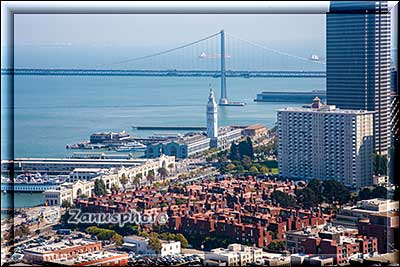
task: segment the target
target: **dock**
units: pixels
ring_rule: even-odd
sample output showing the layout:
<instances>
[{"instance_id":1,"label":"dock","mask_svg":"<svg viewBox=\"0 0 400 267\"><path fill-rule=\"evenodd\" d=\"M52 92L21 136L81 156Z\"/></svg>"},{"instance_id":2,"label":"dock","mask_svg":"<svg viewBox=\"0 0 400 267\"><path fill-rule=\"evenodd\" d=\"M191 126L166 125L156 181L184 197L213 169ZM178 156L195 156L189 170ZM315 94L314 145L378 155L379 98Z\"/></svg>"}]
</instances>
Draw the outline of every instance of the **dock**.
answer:
<instances>
[{"instance_id":1,"label":"dock","mask_svg":"<svg viewBox=\"0 0 400 267\"><path fill-rule=\"evenodd\" d=\"M132 126L132 129L135 130L173 130L192 131L204 131L208 128L205 127L197 126Z\"/></svg>"}]
</instances>

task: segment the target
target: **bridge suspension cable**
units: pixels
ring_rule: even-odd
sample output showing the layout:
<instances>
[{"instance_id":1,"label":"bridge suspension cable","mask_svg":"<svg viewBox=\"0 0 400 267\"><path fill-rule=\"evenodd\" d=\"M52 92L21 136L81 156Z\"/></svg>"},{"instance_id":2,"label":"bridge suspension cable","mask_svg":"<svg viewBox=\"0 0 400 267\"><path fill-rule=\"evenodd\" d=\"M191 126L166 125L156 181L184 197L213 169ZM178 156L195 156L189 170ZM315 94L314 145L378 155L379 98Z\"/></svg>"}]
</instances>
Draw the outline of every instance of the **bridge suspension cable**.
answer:
<instances>
[{"instance_id":1,"label":"bridge suspension cable","mask_svg":"<svg viewBox=\"0 0 400 267\"><path fill-rule=\"evenodd\" d=\"M234 39L247 43L251 45L265 50L271 52L285 56L295 58L301 60L318 64L322 64L325 65L325 62L319 61L310 60L310 59L294 55L284 52L274 49L258 44L247 40L242 39L231 34L227 33L225 33L225 34Z\"/></svg>"},{"instance_id":2,"label":"bridge suspension cable","mask_svg":"<svg viewBox=\"0 0 400 267\"><path fill-rule=\"evenodd\" d=\"M166 50L160 52L138 57L120 61L106 64L101 64L97 66L108 66L122 64L135 61L141 60L158 56L162 55L181 49L194 45L201 42L212 38L216 36L220 35L220 31L216 33L203 38L196 41L191 42L174 48Z\"/></svg>"}]
</instances>

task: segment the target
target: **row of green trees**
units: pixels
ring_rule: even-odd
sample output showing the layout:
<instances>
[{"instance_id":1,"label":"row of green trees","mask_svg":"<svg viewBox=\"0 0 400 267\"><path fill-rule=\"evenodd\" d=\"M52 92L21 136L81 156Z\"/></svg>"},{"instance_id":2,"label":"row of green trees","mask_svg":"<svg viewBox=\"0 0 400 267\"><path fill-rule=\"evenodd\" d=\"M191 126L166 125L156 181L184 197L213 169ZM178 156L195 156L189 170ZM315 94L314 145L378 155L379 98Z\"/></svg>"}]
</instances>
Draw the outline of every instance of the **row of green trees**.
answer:
<instances>
[{"instance_id":1,"label":"row of green trees","mask_svg":"<svg viewBox=\"0 0 400 267\"><path fill-rule=\"evenodd\" d=\"M161 233L153 232L148 233L146 232L141 232L140 235L149 238L149 242L148 244L151 249L157 252L159 252L161 248L161 240L159 239L165 240L169 240L180 241L181 243L181 247L183 248L187 248L189 244L187 240L184 235L179 233L177 234L165 232Z\"/></svg>"},{"instance_id":2,"label":"row of green trees","mask_svg":"<svg viewBox=\"0 0 400 267\"><path fill-rule=\"evenodd\" d=\"M251 159L250 160L254 159L254 152L253 145L252 141L250 137L247 137L246 140L242 141L237 144L234 142L232 142L230 149L229 155L229 159L233 161L236 160L241 160L246 156Z\"/></svg>"},{"instance_id":3,"label":"row of green trees","mask_svg":"<svg viewBox=\"0 0 400 267\"><path fill-rule=\"evenodd\" d=\"M277 161L273 160L270 160L261 162L257 162L251 161L250 157L244 156L244 158L240 161L233 161L225 165L222 165L220 169L223 173L227 173L248 174L253 175L271 173L272 173L274 168L275 170L278 166Z\"/></svg>"},{"instance_id":4,"label":"row of green trees","mask_svg":"<svg viewBox=\"0 0 400 267\"><path fill-rule=\"evenodd\" d=\"M335 180L327 180L321 181L317 179L312 179L305 188L295 190L295 197L280 191L276 190L271 194L271 201L276 205L278 204L283 207L292 208L298 207L309 208L315 207L323 203L336 203L340 205L347 203L351 200L351 194L349 190L341 183Z\"/></svg>"},{"instance_id":5,"label":"row of green trees","mask_svg":"<svg viewBox=\"0 0 400 267\"><path fill-rule=\"evenodd\" d=\"M120 235L114 230L107 229L103 228L100 228L96 226L89 226L91 227L87 227L85 231L86 232L89 234L94 235L99 239L97 240L108 240L115 243L117 246L121 246L123 243L123 237Z\"/></svg>"},{"instance_id":6,"label":"row of green trees","mask_svg":"<svg viewBox=\"0 0 400 267\"><path fill-rule=\"evenodd\" d=\"M315 207L323 203L336 203L342 205L357 200L361 200L375 198L388 198L386 188L382 186L378 186L373 189L365 188L359 191L358 196L353 198L349 189L342 184L342 183L332 179L321 181L317 179L311 179L305 188L295 190L295 197L292 196L280 191L274 191L271 195L271 199L274 204L279 204L284 207L302 207L307 209L310 208Z\"/></svg>"},{"instance_id":7,"label":"row of green trees","mask_svg":"<svg viewBox=\"0 0 400 267\"><path fill-rule=\"evenodd\" d=\"M258 146L254 149L254 151L257 157L262 158L264 158L271 155L277 156L278 144L278 139L276 136L271 139L271 140L272 141L267 144Z\"/></svg>"},{"instance_id":8,"label":"row of green trees","mask_svg":"<svg viewBox=\"0 0 400 267\"><path fill-rule=\"evenodd\" d=\"M387 189L383 186L378 186L372 189L372 190L368 188L364 188L361 190L360 191L357 198L358 200L362 200L374 198L382 198L387 199L388 197L388 193Z\"/></svg>"}]
</instances>

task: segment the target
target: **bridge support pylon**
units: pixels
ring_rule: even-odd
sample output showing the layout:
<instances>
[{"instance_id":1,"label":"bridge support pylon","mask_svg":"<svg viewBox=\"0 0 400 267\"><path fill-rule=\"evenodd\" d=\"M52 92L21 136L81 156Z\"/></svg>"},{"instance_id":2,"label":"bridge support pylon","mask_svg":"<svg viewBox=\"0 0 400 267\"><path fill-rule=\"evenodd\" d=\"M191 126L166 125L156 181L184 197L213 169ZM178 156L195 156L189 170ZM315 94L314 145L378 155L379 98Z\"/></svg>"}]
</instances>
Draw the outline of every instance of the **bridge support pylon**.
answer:
<instances>
[{"instance_id":1,"label":"bridge support pylon","mask_svg":"<svg viewBox=\"0 0 400 267\"><path fill-rule=\"evenodd\" d=\"M225 37L224 30L221 30L220 33L220 41L221 39L220 48L221 53L220 57L221 75L221 92L220 96L219 105L225 105L229 103L228 99L227 98L226 84L225 67Z\"/></svg>"}]
</instances>

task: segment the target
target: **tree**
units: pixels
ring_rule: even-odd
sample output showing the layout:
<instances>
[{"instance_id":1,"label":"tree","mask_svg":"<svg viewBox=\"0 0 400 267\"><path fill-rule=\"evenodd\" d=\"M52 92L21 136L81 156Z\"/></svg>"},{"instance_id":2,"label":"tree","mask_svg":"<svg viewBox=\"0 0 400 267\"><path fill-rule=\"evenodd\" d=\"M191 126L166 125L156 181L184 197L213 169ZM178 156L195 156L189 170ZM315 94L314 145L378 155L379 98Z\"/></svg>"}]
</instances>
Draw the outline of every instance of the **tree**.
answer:
<instances>
[{"instance_id":1,"label":"tree","mask_svg":"<svg viewBox=\"0 0 400 267\"><path fill-rule=\"evenodd\" d=\"M242 158L246 155L247 156L251 159L255 158L254 157L254 151L251 139L250 137L247 137L245 141L241 141L238 146L239 154L241 159Z\"/></svg>"},{"instance_id":2,"label":"tree","mask_svg":"<svg viewBox=\"0 0 400 267\"><path fill-rule=\"evenodd\" d=\"M17 226L14 232L14 235L20 238L26 237L26 236L30 234L30 230L29 227L25 224L20 224L22 225Z\"/></svg>"},{"instance_id":3,"label":"tree","mask_svg":"<svg viewBox=\"0 0 400 267\"><path fill-rule=\"evenodd\" d=\"M269 172L269 170L266 166L262 166L259 168L259 172L263 174L265 174Z\"/></svg>"},{"instance_id":4,"label":"tree","mask_svg":"<svg viewBox=\"0 0 400 267\"><path fill-rule=\"evenodd\" d=\"M155 175L154 170L149 170L147 174L147 178L150 183L153 183L154 181Z\"/></svg>"},{"instance_id":5,"label":"tree","mask_svg":"<svg viewBox=\"0 0 400 267\"><path fill-rule=\"evenodd\" d=\"M253 143L250 137L248 136L246 140L246 143L248 147L247 149L248 153L248 156L252 159L254 159L254 152Z\"/></svg>"},{"instance_id":6,"label":"tree","mask_svg":"<svg viewBox=\"0 0 400 267\"><path fill-rule=\"evenodd\" d=\"M363 200L370 199L371 197L371 190L368 188L363 188L363 189L359 191L357 199L359 200Z\"/></svg>"},{"instance_id":7,"label":"tree","mask_svg":"<svg viewBox=\"0 0 400 267\"><path fill-rule=\"evenodd\" d=\"M258 168L254 165L252 165L249 170L250 173L257 174L259 172Z\"/></svg>"},{"instance_id":8,"label":"tree","mask_svg":"<svg viewBox=\"0 0 400 267\"><path fill-rule=\"evenodd\" d=\"M322 191L322 185L320 180L313 178L315 179L312 179L308 182L307 187L308 188L312 190L316 196L318 200L318 203L322 203L323 202Z\"/></svg>"},{"instance_id":9,"label":"tree","mask_svg":"<svg viewBox=\"0 0 400 267\"><path fill-rule=\"evenodd\" d=\"M238 146L235 142L232 142L230 149L229 158L229 159L234 160L240 160L240 156Z\"/></svg>"},{"instance_id":10,"label":"tree","mask_svg":"<svg viewBox=\"0 0 400 267\"><path fill-rule=\"evenodd\" d=\"M162 247L161 242L158 238L158 237L150 235L148 244L149 248L156 252L157 255L160 251Z\"/></svg>"},{"instance_id":11,"label":"tree","mask_svg":"<svg viewBox=\"0 0 400 267\"><path fill-rule=\"evenodd\" d=\"M229 163L226 167L227 170L232 171L234 169L235 169L236 166L232 163Z\"/></svg>"},{"instance_id":12,"label":"tree","mask_svg":"<svg viewBox=\"0 0 400 267\"><path fill-rule=\"evenodd\" d=\"M240 164L238 164L236 168L237 172L239 172L239 173L244 171L245 170L243 166Z\"/></svg>"},{"instance_id":13,"label":"tree","mask_svg":"<svg viewBox=\"0 0 400 267\"><path fill-rule=\"evenodd\" d=\"M336 201L341 205L346 203L350 200L351 194L350 196L350 191L341 183L335 180L332 179L323 181L322 186L323 187L322 192L322 196L325 197L328 202L332 203Z\"/></svg>"},{"instance_id":14,"label":"tree","mask_svg":"<svg viewBox=\"0 0 400 267\"><path fill-rule=\"evenodd\" d=\"M286 208L291 207L295 207L296 201L295 203L295 199L292 196L278 190L276 190L271 194L271 198L275 204L280 204L281 207L285 207Z\"/></svg>"},{"instance_id":15,"label":"tree","mask_svg":"<svg viewBox=\"0 0 400 267\"><path fill-rule=\"evenodd\" d=\"M273 251L280 252L284 250L286 246L285 241L274 240L269 244L268 248Z\"/></svg>"},{"instance_id":16,"label":"tree","mask_svg":"<svg viewBox=\"0 0 400 267\"><path fill-rule=\"evenodd\" d=\"M166 168L164 167L162 167L158 169L158 172L162 179L166 179L165 178L168 174L168 172Z\"/></svg>"},{"instance_id":17,"label":"tree","mask_svg":"<svg viewBox=\"0 0 400 267\"><path fill-rule=\"evenodd\" d=\"M305 188L301 190L298 190L297 194L297 202L302 204L302 205L305 209L309 209L318 205L319 201L318 202L318 198L314 191L308 187Z\"/></svg>"},{"instance_id":18,"label":"tree","mask_svg":"<svg viewBox=\"0 0 400 267\"><path fill-rule=\"evenodd\" d=\"M65 199L62 201L61 207L67 209L71 208L71 204L70 201L69 201Z\"/></svg>"},{"instance_id":19,"label":"tree","mask_svg":"<svg viewBox=\"0 0 400 267\"><path fill-rule=\"evenodd\" d=\"M373 156L374 160L374 174L377 175L387 175L387 168L388 160L386 155L379 155L376 153L375 152Z\"/></svg>"},{"instance_id":20,"label":"tree","mask_svg":"<svg viewBox=\"0 0 400 267\"><path fill-rule=\"evenodd\" d=\"M386 199L388 198L388 194L387 189L383 186L378 186L374 188L371 193L371 198L382 198Z\"/></svg>"},{"instance_id":21,"label":"tree","mask_svg":"<svg viewBox=\"0 0 400 267\"><path fill-rule=\"evenodd\" d=\"M84 230L89 234L94 235L100 240L112 240L113 237L117 234L115 230L106 229L104 228L100 228L95 226L92 226L88 227Z\"/></svg>"},{"instance_id":22,"label":"tree","mask_svg":"<svg viewBox=\"0 0 400 267\"><path fill-rule=\"evenodd\" d=\"M125 186L128 182L128 179L126 175L124 174L126 173L123 173L120 178L120 182L123 186L124 188Z\"/></svg>"},{"instance_id":23,"label":"tree","mask_svg":"<svg viewBox=\"0 0 400 267\"><path fill-rule=\"evenodd\" d=\"M124 240L122 236L116 233L117 234L115 234L111 237L111 241L114 243L116 244L114 245L121 246L123 244Z\"/></svg>"},{"instance_id":24,"label":"tree","mask_svg":"<svg viewBox=\"0 0 400 267\"><path fill-rule=\"evenodd\" d=\"M119 188L116 183L113 183L111 187L111 191L115 191L115 192L119 191Z\"/></svg>"},{"instance_id":25,"label":"tree","mask_svg":"<svg viewBox=\"0 0 400 267\"><path fill-rule=\"evenodd\" d=\"M94 187L94 192L97 196L101 196L106 194L107 192L107 191L104 181L100 178L101 179L96 179Z\"/></svg>"},{"instance_id":26,"label":"tree","mask_svg":"<svg viewBox=\"0 0 400 267\"><path fill-rule=\"evenodd\" d=\"M140 183L142 179L142 173L137 173L133 179L133 184L135 187L139 187Z\"/></svg>"},{"instance_id":27,"label":"tree","mask_svg":"<svg viewBox=\"0 0 400 267\"><path fill-rule=\"evenodd\" d=\"M250 166L252 162L251 158L249 156L245 155L244 155L241 162L242 162L243 166L247 168L250 168Z\"/></svg>"},{"instance_id":28,"label":"tree","mask_svg":"<svg viewBox=\"0 0 400 267\"><path fill-rule=\"evenodd\" d=\"M170 163L168 166L168 167L170 170L171 171L172 171L175 165L173 164L175 163Z\"/></svg>"},{"instance_id":29,"label":"tree","mask_svg":"<svg viewBox=\"0 0 400 267\"><path fill-rule=\"evenodd\" d=\"M185 236L179 233L180 234L176 234L175 239L176 241L180 241L181 243L181 247L183 248L187 248L189 244L187 238L186 240Z\"/></svg>"}]
</instances>

